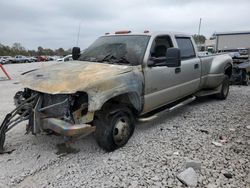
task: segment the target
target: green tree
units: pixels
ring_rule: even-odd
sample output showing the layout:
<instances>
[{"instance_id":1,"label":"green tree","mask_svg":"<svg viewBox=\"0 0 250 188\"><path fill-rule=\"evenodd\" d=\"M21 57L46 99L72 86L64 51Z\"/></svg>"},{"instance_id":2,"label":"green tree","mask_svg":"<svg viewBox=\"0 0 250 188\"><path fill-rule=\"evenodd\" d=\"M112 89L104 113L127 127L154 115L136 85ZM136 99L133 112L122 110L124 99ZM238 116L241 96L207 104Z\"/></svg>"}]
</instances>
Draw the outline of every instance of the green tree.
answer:
<instances>
[{"instance_id":1,"label":"green tree","mask_svg":"<svg viewBox=\"0 0 250 188\"><path fill-rule=\"evenodd\" d=\"M193 35L193 37L195 41L196 44L204 44L206 39L207 38L203 35L195 35L197 34Z\"/></svg>"},{"instance_id":2,"label":"green tree","mask_svg":"<svg viewBox=\"0 0 250 188\"><path fill-rule=\"evenodd\" d=\"M17 51L21 51L19 52L24 51L25 51L25 48L20 44L22 43L17 43L17 42L12 45L13 50Z\"/></svg>"},{"instance_id":3,"label":"green tree","mask_svg":"<svg viewBox=\"0 0 250 188\"><path fill-rule=\"evenodd\" d=\"M62 48L58 48L60 49L53 50L49 48L44 48L40 46L36 49L38 50L26 50L25 47L22 46L21 43L15 42L11 47L0 44L0 56L13 56L17 55L34 56L40 55L53 56L53 55L64 56L70 54L71 54L71 49L65 50Z\"/></svg>"},{"instance_id":4,"label":"green tree","mask_svg":"<svg viewBox=\"0 0 250 188\"><path fill-rule=\"evenodd\" d=\"M34 50L28 50L27 52L29 56L36 56L37 54L38 53Z\"/></svg>"},{"instance_id":5,"label":"green tree","mask_svg":"<svg viewBox=\"0 0 250 188\"><path fill-rule=\"evenodd\" d=\"M17 42L13 44L11 50L12 48L12 53L10 54L19 55L28 55L28 54L26 50L21 44L22 43L17 43Z\"/></svg>"},{"instance_id":6,"label":"green tree","mask_svg":"<svg viewBox=\"0 0 250 188\"><path fill-rule=\"evenodd\" d=\"M39 46L37 51L37 55L44 55L43 52L43 48L40 46Z\"/></svg>"},{"instance_id":7,"label":"green tree","mask_svg":"<svg viewBox=\"0 0 250 188\"><path fill-rule=\"evenodd\" d=\"M59 56L64 56L65 54L65 50L62 48L58 48L60 49L55 50L55 54Z\"/></svg>"}]
</instances>

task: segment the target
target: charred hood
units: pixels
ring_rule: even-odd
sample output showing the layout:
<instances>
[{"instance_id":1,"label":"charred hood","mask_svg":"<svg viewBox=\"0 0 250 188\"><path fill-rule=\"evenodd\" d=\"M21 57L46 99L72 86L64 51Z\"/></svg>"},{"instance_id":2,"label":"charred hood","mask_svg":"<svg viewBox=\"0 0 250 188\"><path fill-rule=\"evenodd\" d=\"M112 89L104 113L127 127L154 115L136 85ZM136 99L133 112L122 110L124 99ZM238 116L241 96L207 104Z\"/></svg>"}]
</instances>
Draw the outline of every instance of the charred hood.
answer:
<instances>
[{"instance_id":1,"label":"charred hood","mask_svg":"<svg viewBox=\"0 0 250 188\"><path fill-rule=\"evenodd\" d=\"M90 62L78 61L69 62L60 64L57 64L26 73L21 80L25 87L33 90L45 93L55 94L60 93L74 93L78 91L82 91L86 89L95 87L95 85L99 85L102 81L107 79L112 80L112 76L115 80L115 76L129 72L132 70L132 66L119 65L115 65L102 63Z\"/></svg>"}]
</instances>

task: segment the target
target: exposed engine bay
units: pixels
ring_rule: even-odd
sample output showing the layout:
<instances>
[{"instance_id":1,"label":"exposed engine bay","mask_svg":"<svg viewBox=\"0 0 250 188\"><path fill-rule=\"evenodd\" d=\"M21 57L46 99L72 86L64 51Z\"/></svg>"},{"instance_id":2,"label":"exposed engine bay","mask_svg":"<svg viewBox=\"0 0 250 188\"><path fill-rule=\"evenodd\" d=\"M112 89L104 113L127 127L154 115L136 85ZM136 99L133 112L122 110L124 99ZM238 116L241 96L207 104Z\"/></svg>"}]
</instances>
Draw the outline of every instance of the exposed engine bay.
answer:
<instances>
[{"instance_id":1,"label":"exposed engine bay","mask_svg":"<svg viewBox=\"0 0 250 188\"><path fill-rule=\"evenodd\" d=\"M68 137L81 135L82 133L89 134L96 129L89 124L84 124L93 121L93 113L88 113L88 97L87 93L82 92L78 92L75 94L55 94L55 95L37 92L26 88L24 91L18 91L14 97L14 102L17 108L8 114L7 114L0 128L0 153L2 153L5 140L5 134L15 126L19 123L28 119L28 123L26 127L26 133L30 133L35 134L39 133L43 131L55 132Z\"/></svg>"}]
</instances>

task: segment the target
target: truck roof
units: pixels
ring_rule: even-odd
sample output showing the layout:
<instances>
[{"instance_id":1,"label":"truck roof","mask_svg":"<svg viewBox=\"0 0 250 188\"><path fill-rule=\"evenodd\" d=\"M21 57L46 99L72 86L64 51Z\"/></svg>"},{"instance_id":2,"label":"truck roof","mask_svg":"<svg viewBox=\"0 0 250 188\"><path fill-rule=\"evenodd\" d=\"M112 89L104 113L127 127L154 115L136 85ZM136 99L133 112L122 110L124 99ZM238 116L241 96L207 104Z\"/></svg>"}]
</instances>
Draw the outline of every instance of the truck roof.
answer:
<instances>
[{"instance_id":1,"label":"truck roof","mask_svg":"<svg viewBox=\"0 0 250 188\"><path fill-rule=\"evenodd\" d=\"M191 35L185 33L172 31L152 31L154 32L149 31L139 32L123 31L119 31L117 32L111 33L107 33L104 35L102 36L119 36L136 35L140 35L151 36L166 35L175 36L186 37L190 37Z\"/></svg>"}]
</instances>

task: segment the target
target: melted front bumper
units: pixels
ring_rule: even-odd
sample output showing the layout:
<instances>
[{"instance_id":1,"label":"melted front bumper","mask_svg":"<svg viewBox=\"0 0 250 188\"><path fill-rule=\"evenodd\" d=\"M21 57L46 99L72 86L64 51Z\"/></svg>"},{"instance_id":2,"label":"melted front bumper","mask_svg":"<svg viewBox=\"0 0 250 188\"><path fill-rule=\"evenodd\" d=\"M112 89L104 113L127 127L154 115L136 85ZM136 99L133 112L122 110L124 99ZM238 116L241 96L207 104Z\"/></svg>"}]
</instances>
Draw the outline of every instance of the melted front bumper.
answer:
<instances>
[{"instance_id":1,"label":"melted front bumper","mask_svg":"<svg viewBox=\"0 0 250 188\"><path fill-rule=\"evenodd\" d=\"M47 129L52 130L57 133L64 136L71 137L82 136L86 136L90 134L95 131L95 126L92 126L88 124L72 124L62 120L54 118L46 118L42 120L42 125L41 125L43 129Z\"/></svg>"}]
</instances>

